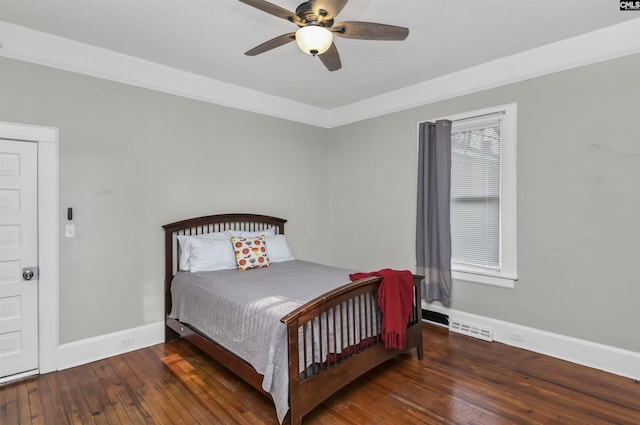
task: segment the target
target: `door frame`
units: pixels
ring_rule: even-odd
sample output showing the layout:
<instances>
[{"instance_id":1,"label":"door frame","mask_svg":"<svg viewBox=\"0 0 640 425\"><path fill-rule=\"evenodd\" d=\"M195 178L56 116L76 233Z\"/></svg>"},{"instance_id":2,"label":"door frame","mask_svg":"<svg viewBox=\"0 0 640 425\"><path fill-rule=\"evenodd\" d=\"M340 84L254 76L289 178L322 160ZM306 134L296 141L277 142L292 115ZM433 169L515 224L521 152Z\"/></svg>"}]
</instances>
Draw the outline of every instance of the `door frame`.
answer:
<instances>
[{"instance_id":1,"label":"door frame","mask_svg":"<svg viewBox=\"0 0 640 425\"><path fill-rule=\"evenodd\" d=\"M0 138L37 143L38 161L38 265L39 269L38 296L38 319L39 373L47 373L57 370L57 354L59 342L59 228L59 129L52 127L46 127L0 121Z\"/></svg>"}]
</instances>

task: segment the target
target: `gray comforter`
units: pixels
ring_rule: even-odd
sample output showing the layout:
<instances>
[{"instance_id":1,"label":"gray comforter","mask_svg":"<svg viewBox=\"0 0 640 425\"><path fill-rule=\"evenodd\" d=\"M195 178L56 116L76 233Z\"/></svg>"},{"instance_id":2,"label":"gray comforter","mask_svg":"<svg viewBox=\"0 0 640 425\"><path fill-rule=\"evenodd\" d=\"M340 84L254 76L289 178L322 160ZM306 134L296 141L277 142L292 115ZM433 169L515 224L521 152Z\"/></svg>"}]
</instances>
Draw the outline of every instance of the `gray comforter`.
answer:
<instances>
[{"instance_id":1,"label":"gray comforter","mask_svg":"<svg viewBox=\"0 0 640 425\"><path fill-rule=\"evenodd\" d=\"M172 311L170 316L194 327L249 363L264 377L262 386L273 398L278 419L282 422L288 410L288 367L286 326L280 322L281 318L306 302L331 290L348 283L351 270L330 267L298 260L292 260L273 264L268 268L254 269L245 271L227 270L194 273L180 272L174 277L172 284Z\"/></svg>"}]
</instances>

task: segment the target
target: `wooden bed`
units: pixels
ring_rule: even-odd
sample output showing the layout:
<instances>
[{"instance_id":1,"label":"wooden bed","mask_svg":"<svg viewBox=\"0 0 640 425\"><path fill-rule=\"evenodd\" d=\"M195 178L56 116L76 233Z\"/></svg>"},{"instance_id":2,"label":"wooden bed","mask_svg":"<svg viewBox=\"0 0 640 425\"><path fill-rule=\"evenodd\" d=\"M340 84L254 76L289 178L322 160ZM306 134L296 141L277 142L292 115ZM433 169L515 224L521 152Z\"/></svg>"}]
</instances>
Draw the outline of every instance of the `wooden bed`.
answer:
<instances>
[{"instance_id":1,"label":"wooden bed","mask_svg":"<svg viewBox=\"0 0 640 425\"><path fill-rule=\"evenodd\" d=\"M420 297L420 281L422 277L414 276L414 300L406 333L406 350L385 350L378 330L355 329L356 325L366 327L370 320L361 314L381 316L377 302L366 301L376 298L381 281L379 277L366 278L355 282L346 282L343 286L306 303L281 319L287 328L289 377L289 416L291 425L300 425L303 416L340 389L365 373L391 358L416 347L419 360L423 355ZM277 234L283 234L286 220L269 216L250 214L222 214L195 218L164 225L165 235L165 338L167 342L181 337L191 342L266 396L271 397L262 387L262 376L248 363L212 340L175 319L168 317L172 307L171 284L177 269L179 254L177 235L196 235L227 230L258 231L275 226ZM307 358L307 352L328 352L332 342L328 333L321 330L330 326L327 317L331 315L342 315L346 313L347 317L359 316L358 325L353 324L338 331L348 335L361 335L362 339L341 354L316 360ZM300 372L300 363L312 365ZM381 320L374 320L378 325ZM332 324L335 328L336 320Z\"/></svg>"}]
</instances>

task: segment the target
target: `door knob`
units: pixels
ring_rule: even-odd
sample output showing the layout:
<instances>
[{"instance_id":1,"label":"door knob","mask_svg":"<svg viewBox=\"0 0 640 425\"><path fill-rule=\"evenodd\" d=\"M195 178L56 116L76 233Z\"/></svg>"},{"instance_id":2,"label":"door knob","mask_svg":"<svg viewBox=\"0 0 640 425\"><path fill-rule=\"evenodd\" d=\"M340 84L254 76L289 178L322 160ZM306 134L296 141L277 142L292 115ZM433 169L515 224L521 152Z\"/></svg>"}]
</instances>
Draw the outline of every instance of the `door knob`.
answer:
<instances>
[{"instance_id":1,"label":"door knob","mask_svg":"<svg viewBox=\"0 0 640 425\"><path fill-rule=\"evenodd\" d=\"M35 276L37 279L37 275L38 271L37 267L26 267L28 268L23 268L22 272L22 276L24 280L28 281L33 279Z\"/></svg>"}]
</instances>

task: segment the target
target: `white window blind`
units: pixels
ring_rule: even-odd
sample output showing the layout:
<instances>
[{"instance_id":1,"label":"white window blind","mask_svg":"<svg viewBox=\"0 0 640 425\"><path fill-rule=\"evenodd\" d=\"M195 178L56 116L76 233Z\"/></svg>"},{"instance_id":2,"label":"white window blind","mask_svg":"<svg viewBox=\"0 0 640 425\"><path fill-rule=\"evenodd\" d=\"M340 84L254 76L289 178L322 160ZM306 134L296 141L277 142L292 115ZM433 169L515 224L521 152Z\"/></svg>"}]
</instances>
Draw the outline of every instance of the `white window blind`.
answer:
<instances>
[{"instance_id":1,"label":"white window blind","mask_svg":"<svg viewBox=\"0 0 640 425\"><path fill-rule=\"evenodd\" d=\"M471 125L454 125L452 132L451 202L452 262L460 265L499 271L501 267L500 245L501 177L501 120L495 118Z\"/></svg>"}]
</instances>

